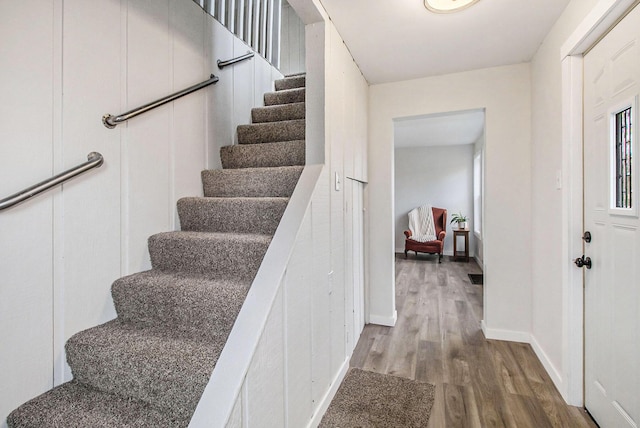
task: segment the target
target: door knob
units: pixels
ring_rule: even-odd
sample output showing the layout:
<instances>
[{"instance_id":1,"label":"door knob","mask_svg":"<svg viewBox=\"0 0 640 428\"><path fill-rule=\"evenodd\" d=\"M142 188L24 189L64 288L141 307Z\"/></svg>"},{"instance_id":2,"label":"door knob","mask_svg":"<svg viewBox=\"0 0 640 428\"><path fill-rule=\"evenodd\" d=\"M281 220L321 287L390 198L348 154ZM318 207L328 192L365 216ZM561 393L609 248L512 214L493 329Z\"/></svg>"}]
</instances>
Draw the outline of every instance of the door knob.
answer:
<instances>
[{"instance_id":1,"label":"door knob","mask_svg":"<svg viewBox=\"0 0 640 428\"><path fill-rule=\"evenodd\" d=\"M586 243L590 243L592 238L591 233L589 231L585 231L582 238Z\"/></svg>"},{"instance_id":2,"label":"door knob","mask_svg":"<svg viewBox=\"0 0 640 428\"><path fill-rule=\"evenodd\" d=\"M592 265L592 261L591 261L590 257L584 257L584 254L582 257L575 259L574 263L577 267L582 268L583 266L587 268L587 269L591 269Z\"/></svg>"}]
</instances>

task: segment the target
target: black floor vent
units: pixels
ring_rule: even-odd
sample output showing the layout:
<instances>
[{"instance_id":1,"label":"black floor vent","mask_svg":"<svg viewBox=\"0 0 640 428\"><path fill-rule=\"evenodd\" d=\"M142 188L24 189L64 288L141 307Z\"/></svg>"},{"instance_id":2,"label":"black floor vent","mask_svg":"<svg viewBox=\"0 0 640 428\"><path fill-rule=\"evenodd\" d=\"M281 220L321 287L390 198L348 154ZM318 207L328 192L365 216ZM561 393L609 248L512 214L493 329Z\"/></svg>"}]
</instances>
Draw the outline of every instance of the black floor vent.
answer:
<instances>
[{"instance_id":1,"label":"black floor vent","mask_svg":"<svg viewBox=\"0 0 640 428\"><path fill-rule=\"evenodd\" d=\"M483 284L483 274L468 274L468 276L472 284Z\"/></svg>"}]
</instances>

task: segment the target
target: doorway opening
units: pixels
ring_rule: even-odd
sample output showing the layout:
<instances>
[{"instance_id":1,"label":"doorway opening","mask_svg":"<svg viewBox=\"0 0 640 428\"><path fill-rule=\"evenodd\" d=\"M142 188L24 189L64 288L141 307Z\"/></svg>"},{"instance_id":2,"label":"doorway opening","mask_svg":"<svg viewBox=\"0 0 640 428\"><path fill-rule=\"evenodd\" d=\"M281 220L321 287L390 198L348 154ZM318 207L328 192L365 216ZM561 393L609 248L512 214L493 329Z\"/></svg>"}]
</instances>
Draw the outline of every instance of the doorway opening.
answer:
<instances>
[{"instance_id":1,"label":"doorway opening","mask_svg":"<svg viewBox=\"0 0 640 428\"><path fill-rule=\"evenodd\" d=\"M394 120L394 226L395 252L403 254L407 248L407 237L403 232L409 229L408 214L412 209L423 206L446 209L446 220L435 228L446 230L442 247L443 262L462 260L466 262L475 260L481 268L483 261L483 227L485 120L485 109L475 109L399 118ZM411 255L416 259L438 263L437 256L410 250ZM465 224L455 222L456 217L463 219Z\"/></svg>"}]
</instances>

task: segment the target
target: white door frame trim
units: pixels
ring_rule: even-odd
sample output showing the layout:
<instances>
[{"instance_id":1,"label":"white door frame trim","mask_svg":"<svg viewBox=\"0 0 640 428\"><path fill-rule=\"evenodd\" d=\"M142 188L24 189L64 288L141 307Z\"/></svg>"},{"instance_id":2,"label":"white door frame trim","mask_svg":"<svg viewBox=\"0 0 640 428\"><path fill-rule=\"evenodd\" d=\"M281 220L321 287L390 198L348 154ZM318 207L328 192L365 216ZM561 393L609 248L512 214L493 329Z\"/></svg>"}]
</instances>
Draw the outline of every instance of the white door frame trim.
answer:
<instances>
[{"instance_id":1,"label":"white door frame trim","mask_svg":"<svg viewBox=\"0 0 640 428\"><path fill-rule=\"evenodd\" d=\"M562 274L563 294L563 339L562 384L558 386L566 402L571 405L584 406L584 338L584 305L583 272L573 266L572 260L582 255L583 245L581 238L583 230L583 166L582 162L583 144L583 54L594 44L623 16L636 0L600 0L561 47L562 81L562 128L563 132L562 155L563 180L562 201L562 256L565 261Z\"/></svg>"}]
</instances>

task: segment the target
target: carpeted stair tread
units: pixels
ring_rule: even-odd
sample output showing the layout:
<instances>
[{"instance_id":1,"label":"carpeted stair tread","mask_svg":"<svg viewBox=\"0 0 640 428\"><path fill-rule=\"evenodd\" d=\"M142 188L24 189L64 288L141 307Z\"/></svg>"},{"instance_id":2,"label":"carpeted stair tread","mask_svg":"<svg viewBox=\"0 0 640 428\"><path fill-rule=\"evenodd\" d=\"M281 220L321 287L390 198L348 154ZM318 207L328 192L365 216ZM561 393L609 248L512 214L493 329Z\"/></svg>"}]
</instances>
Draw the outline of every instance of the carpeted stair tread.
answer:
<instances>
[{"instance_id":1,"label":"carpeted stair tread","mask_svg":"<svg viewBox=\"0 0 640 428\"><path fill-rule=\"evenodd\" d=\"M299 140L305 140L305 119L292 120L241 125L237 126L238 144L255 144Z\"/></svg>"},{"instance_id":2,"label":"carpeted stair tread","mask_svg":"<svg viewBox=\"0 0 640 428\"><path fill-rule=\"evenodd\" d=\"M253 123L258 123L273 122L287 120L304 119L306 114L305 103L303 102L297 102L299 103L294 103L261 107L253 108L251 114Z\"/></svg>"},{"instance_id":3,"label":"carpeted stair tread","mask_svg":"<svg viewBox=\"0 0 640 428\"><path fill-rule=\"evenodd\" d=\"M288 198L281 197L277 198L217 198L187 197L179 200L177 204L181 227L182 231L215 232L274 234L288 203Z\"/></svg>"},{"instance_id":4,"label":"carpeted stair tread","mask_svg":"<svg viewBox=\"0 0 640 428\"><path fill-rule=\"evenodd\" d=\"M306 81L306 74L299 74L301 75L289 76L285 78L274 81L276 91L297 88L305 87Z\"/></svg>"},{"instance_id":5,"label":"carpeted stair tread","mask_svg":"<svg viewBox=\"0 0 640 428\"><path fill-rule=\"evenodd\" d=\"M230 278L215 278L199 275L189 275L178 272L163 272L154 269L117 279L112 286L113 301L120 321L134 324L140 328L157 326L170 327L178 332L182 337L206 340L226 339L236 319L250 286L250 281L240 281Z\"/></svg>"},{"instance_id":6,"label":"carpeted stair tread","mask_svg":"<svg viewBox=\"0 0 640 428\"><path fill-rule=\"evenodd\" d=\"M264 96L264 105L267 106L305 102L305 88L293 88L295 89L290 89L273 92L265 93Z\"/></svg>"},{"instance_id":7,"label":"carpeted stair tread","mask_svg":"<svg viewBox=\"0 0 640 428\"><path fill-rule=\"evenodd\" d=\"M79 382L105 392L144 401L162 409L168 414L177 419L189 418L193 413L224 345L224 338L217 341L198 341L181 338L179 332L169 328L139 328L135 325L114 320L76 334L69 339L65 347L68 362L75 379Z\"/></svg>"},{"instance_id":8,"label":"carpeted stair tread","mask_svg":"<svg viewBox=\"0 0 640 428\"><path fill-rule=\"evenodd\" d=\"M228 169L249 168L270 167L305 165L305 140L290 141L256 144L239 144L228 146L223 146L220 151L220 155L223 168Z\"/></svg>"},{"instance_id":9,"label":"carpeted stair tread","mask_svg":"<svg viewBox=\"0 0 640 428\"><path fill-rule=\"evenodd\" d=\"M214 233L181 231L161 233L151 236L148 241L151 260L153 268L165 271L215 275L220 278L229 277L235 278L241 281L249 281L253 280L271 240L272 236L260 234Z\"/></svg>"},{"instance_id":10,"label":"carpeted stair tread","mask_svg":"<svg viewBox=\"0 0 640 428\"><path fill-rule=\"evenodd\" d=\"M190 418L174 418L143 401L122 397L99 391L75 381L71 381L63 384L29 401L10 414L7 418L8 426L12 428L144 428L154 427L175 428L183 428L188 425Z\"/></svg>"},{"instance_id":11,"label":"carpeted stair tread","mask_svg":"<svg viewBox=\"0 0 640 428\"><path fill-rule=\"evenodd\" d=\"M304 166L287 166L285 167L255 168L217 170L206 170L202 172L202 178L205 197L291 197Z\"/></svg>"}]
</instances>

